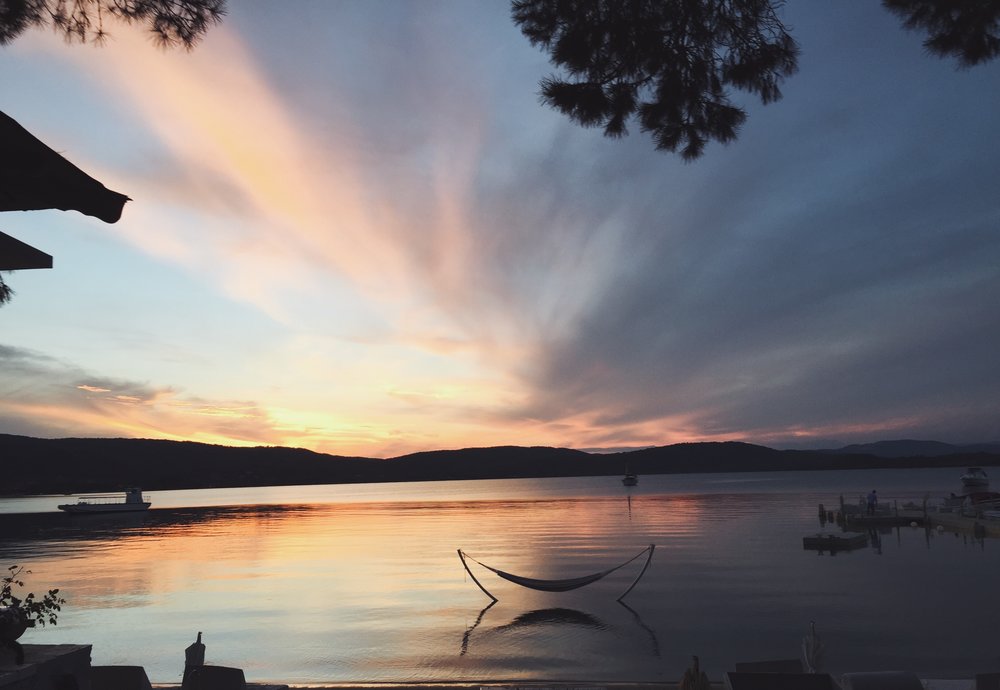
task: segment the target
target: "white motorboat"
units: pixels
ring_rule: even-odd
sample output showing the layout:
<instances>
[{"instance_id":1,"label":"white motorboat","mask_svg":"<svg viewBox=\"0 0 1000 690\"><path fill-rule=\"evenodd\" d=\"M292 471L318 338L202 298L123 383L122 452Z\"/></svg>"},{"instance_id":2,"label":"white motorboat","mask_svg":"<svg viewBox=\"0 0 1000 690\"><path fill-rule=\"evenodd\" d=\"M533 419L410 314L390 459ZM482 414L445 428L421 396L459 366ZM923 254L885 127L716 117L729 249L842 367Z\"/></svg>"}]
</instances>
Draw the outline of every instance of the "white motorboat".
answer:
<instances>
[{"instance_id":1,"label":"white motorboat","mask_svg":"<svg viewBox=\"0 0 1000 690\"><path fill-rule=\"evenodd\" d=\"M76 503L58 505L58 509L71 513L111 513L144 511L149 509L151 502L146 499L139 488L127 488L123 494L93 494L80 496Z\"/></svg>"},{"instance_id":2,"label":"white motorboat","mask_svg":"<svg viewBox=\"0 0 1000 690\"><path fill-rule=\"evenodd\" d=\"M961 476L961 480L964 486L969 488L984 487L989 485L989 481L988 476L984 470L980 467L969 467L965 473Z\"/></svg>"}]
</instances>

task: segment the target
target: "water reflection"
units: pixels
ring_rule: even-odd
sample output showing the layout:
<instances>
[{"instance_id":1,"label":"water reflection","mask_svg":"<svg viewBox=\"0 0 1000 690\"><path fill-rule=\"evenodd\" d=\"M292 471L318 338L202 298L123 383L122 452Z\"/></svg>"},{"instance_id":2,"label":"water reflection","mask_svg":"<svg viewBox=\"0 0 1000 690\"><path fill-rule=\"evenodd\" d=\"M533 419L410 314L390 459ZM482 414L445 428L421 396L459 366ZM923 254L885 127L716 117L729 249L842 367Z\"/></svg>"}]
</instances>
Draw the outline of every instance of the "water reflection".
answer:
<instances>
[{"instance_id":1,"label":"water reflection","mask_svg":"<svg viewBox=\"0 0 1000 690\"><path fill-rule=\"evenodd\" d=\"M894 537L896 548L904 548L903 532L922 533L924 549L930 550L935 541L951 535L967 546L975 546L984 551L988 541L998 539L997 534L990 534L984 525L977 521L970 523L942 523L926 512L926 500L925 496L923 524L918 524L915 520L909 523L877 524L866 526L848 521L838 512L835 520L832 516L832 512L824 510L821 503L818 517L822 535L831 536L833 531L845 534L864 534L868 542L863 546L843 546L827 549L817 549L820 555L827 553L832 556L845 551L855 551L868 546L874 555L883 555L884 537Z\"/></svg>"},{"instance_id":2,"label":"water reflection","mask_svg":"<svg viewBox=\"0 0 1000 690\"><path fill-rule=\"evenodd\" d=\"M636 625L646 632L650 642L652 655L658 659L660 656L660 651L659 642L654 629L647 625L642 619L638 612L631 608L624 602L619 600L617 603L630 612Z\"/></svg>"},{"instance_id":3,"label":"water reflection","mask_svg":"<svg viewBox=\"0 0 1000 690\"><path fill-rule=\"evenodd\" d=\"M460 651L460 656L464 656L467 652L470 638L473 632L481 623L487 611L498 603L498 601L493 600L480 611L474 623L466 629L463 635Z\"/></svg>"},{"instance_id":4,"label":"water reflection","mask_svg":"<svg viewBox=\"0 0 1000 690\"><path fill-rule=\"evenodd\" d=\"M881 555L882 553L881 535L879 529L872 529L868 530L869 541L876 554Z\"/></svg>"},{"instance_id":5,"label":"water reflection","mask_svg":"<svg viewBox=\"0 0 1000 690\"><path fill-rule=\"evenodd\" d=\"M108 539L123 538L161 530L217 521L264 517L278 519L285 518L314 509L309 506L223 506L213 507L170 509L153 509L141 512L78 514L56 513L0 513L0 542L15 542L20 540L79 539Z\"/></svg>"},{"instance_id":6,"label":"water reflection","mask_svg":"<svg viewBox=\"0 0 1000 690\"><path fill-rule=\"evenodd\" d=\"M613 631L614 627L592 613L565 607L548 607L520 613L509 622L490 628L491 632L500 634L520 632L536 628L544 628L550 626L561 628L574 626L601 632ZM622 602L615 602L629 613L634 624L648 636L651 655L658 658L660 654L659 642L654 630L644 622L638 612ZM459 656L465 656L468 652L473 633L482 623L487 614L498 602L493 601L480 611L474 623L466 629L463 634ZM560 629L553 636L553 641L565 633ZM497 645L503 644L503 640L496 640Z\"/></svg>"},{"instance_id":7,"label":"water reflection","mask_svg":"<svg viewBox=\"0 0 1000 690\"><path fill-rule=\"evenodd\" d=\"M7 514L0 513L0 550L7 558L22 559L36 554L40 546L44 546L47 555L72 555L76 552L93 548L92 544L104 545L183 534L198 526L207 527L213 532L236 523L246 527L248 523L275 522L290 519L310 510L308 506L234 506L224 507L149 510L144 512L81 514L49 513Z\"/></svg>"},{"instance_id":8,"label":"water reflection","mask_svg":"<svg viewBox=\"0 0 1000 690\"><path fill-rule=\"evenodd\" d=\"M481 483L453 483L452 493L406 502L376 487L338 488L337 500L295 505L166 508L170 496L158 495L150 513L126 516L0 515L0 563L23 562L34 571L29 588L61 587L68 600L57 627L32 631L32 644L92 643L94 664L142 664L155 683L180 683L179 654L199 629L205 631L211 663L246 668L248 680L286 684L546 679L673 681L685 671L692 651L700 651L708 675L717 677L740 658L783 658L797 653L804 623L813 619L822 624L834 671L910 668L942 674L986 670L996 658L994 630L1000 594L991 581L1000 567L1000 550L973 536L904 528L880 533L881 555L867 547L832 560L802 550L802 536L816 530L816 505L830 497L831 487L891 487L896 476L918 500L934 471L871 474L788 473L771 479L725 483L726 477L651 476L623 502L617 477L558 484L521 480L512 492L486 496ZM484 583L504 604L479 610L484 602L454 554L458 546L508 570L549 580L623 561L650 542L657 544L656 557L622 610L614 600L635 577L638 563L574 593L533 593L486 573ZM954 592L976 591L978 606L962 608ZM927 635L927 629L957 631L946 636ZM347 491L358 491L359 502L349 502Z\"/></svg>"},{"instance_id":9,"label":"water reflection","mask_svg":"<svg viewBox=\"0 0 1000 690\"><path fill-rule=\"evenodd\" d=\"M552 608L540 609L519 614L509 623L496 627L495 630L502 632L543 625L573 625L594 628L600 630L605 630L609 628L604 622L592 615L578 610L558 607L560 608Z\"/></svg>"}]
</instances>

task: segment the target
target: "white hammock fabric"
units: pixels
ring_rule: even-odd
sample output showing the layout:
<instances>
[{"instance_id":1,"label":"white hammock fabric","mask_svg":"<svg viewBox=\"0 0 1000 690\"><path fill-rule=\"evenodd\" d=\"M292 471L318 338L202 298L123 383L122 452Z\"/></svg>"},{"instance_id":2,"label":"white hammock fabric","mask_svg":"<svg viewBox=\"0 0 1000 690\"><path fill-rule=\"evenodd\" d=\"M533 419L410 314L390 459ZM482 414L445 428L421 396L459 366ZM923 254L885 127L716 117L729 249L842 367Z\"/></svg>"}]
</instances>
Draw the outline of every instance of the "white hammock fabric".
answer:
<instances>
[{"instance_id":1,"label":"white hammock fabric","mask_svg":"<svg viewBox=\"0 0 1000 690\"><path fill-rule=\"evenodd\" d=\"M623 594L618 597L619 601L631 591L645 572L649 565L655 548L654 543L650 545L628 560L614 567L600 572L574 578L551 580L532 578L521 576L500 570L481 562L458 549L458 554L466 570L472 579L482 591L494 601L498 601L479 581L472 572L465 559L471 560L502 578L526 588L548 592L562 592L574 590L593 583L631 563L644 554L648 554L645 564L637 577Z\"/></svg>"}]
</instances>

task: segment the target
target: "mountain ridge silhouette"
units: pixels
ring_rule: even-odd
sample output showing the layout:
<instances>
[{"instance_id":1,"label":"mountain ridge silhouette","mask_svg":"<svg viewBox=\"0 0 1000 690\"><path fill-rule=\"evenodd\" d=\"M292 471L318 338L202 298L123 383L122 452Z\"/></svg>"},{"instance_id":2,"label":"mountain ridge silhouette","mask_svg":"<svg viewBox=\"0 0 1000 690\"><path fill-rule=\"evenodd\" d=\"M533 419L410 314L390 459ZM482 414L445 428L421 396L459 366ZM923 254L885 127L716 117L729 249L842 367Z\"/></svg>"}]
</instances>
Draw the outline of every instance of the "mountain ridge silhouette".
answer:
<instances>
[{"instance_id":1,"label":"mountain ridge silhouette","mask_svg":"<svg viewBox=\"0 0 1000 690\"><path fill-rule=\"evenodd\" d=\"M736 441L684 443L611 453L590 453L579 450L541 446L502 446L426 451L385 459L325 454L304 449L274 446L240 447L171 440L115 438L76 438L46 439L0 433L0 458L4 459L5 472L0 495L62 494L120 490L130 485L150 490L379 482L622 475L626 469L641 474L819 470L1000 465L1000 452L986 452L998 445L950 446L955 452L943 453L945 444L929 442L940 454L885 455L892 446L877 446L882 454L856 451L874 443L834 450L782 450Z\"/></svg>"}]
</instances>

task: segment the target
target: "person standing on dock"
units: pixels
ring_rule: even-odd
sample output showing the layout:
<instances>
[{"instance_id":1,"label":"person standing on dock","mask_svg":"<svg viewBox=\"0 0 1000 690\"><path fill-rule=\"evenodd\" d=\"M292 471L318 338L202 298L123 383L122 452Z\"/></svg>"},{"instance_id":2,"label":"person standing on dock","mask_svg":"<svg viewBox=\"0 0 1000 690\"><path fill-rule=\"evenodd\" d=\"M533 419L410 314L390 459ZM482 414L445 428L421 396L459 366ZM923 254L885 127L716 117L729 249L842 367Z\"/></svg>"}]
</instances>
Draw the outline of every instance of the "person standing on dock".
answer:
<instances>
[{"instance_id":1,"label":"person standing on dock","mask_svg":"<svg viewBox=\"0 0 1000 690\"><path fill-rule=\"evenodd\" d=\"M867 515L874 515L876 512L878 500L877 493L874 488L867 496Z\"/></svg>"}]
</instances>

